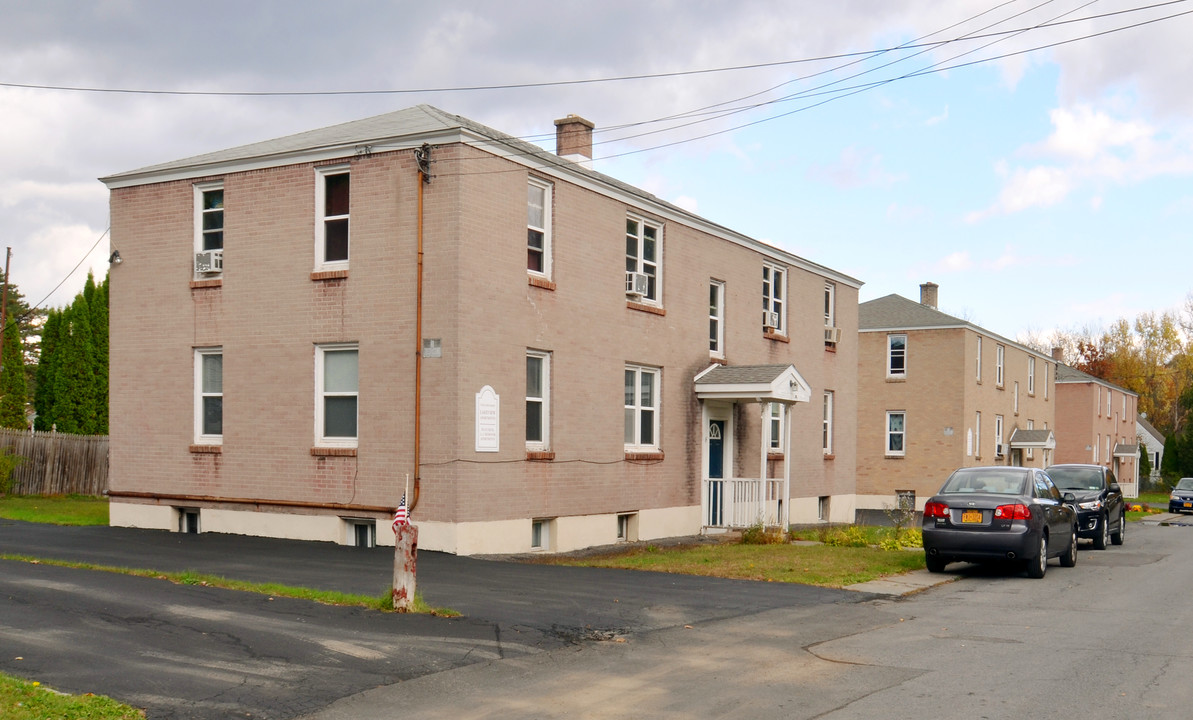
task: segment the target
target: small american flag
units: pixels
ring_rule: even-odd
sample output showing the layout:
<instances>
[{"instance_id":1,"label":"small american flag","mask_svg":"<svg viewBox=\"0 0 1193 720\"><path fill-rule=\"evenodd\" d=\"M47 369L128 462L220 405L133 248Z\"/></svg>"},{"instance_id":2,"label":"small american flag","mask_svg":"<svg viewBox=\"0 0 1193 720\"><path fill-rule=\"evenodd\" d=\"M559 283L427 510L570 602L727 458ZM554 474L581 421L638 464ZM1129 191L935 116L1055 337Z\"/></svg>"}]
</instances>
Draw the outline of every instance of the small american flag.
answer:
<instances>
[{"instance_id":1,"label":"small american flag","mask_svg":"<svg viewBox=\"0 0 1193 720\"><path fill-rule=\"evenodd\" d=\"M398 532L399 526L408 524L409 520L409 516L406 501L406 495L404 494L398 507L395 512L392 526L394 533Z\"/></svg>"}]
</instances>

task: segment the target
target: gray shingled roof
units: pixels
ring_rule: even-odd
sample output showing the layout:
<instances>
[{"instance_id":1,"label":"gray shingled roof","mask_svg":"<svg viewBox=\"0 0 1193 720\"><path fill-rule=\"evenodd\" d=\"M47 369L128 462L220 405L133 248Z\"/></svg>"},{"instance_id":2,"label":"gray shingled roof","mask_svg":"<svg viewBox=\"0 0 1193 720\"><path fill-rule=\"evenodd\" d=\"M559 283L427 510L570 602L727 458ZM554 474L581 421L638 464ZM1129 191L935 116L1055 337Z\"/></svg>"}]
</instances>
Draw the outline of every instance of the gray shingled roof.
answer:
<instances>
[{"instance_id":1,"label":"gray shingled roof","mask_svg":"<svg viewBox=\"0 0 1193 720\"><path fill-rule=\"evenodd\" d=\"M1055 379L1055 383L1096 383L1117 390L1126 394L1137 396L1138 394L1108 381L1063 364L1058 364Z\"/></svg>"},{"instance_id":2,"label":"gray shingled roof","mask_svg":"<svg viewBox=\"0 0 1193 720\"><path fill-rule=\"evenodd\" d=\"M1052 434L1052 430L1048 429L1031 429L1015 428L1009 441L1012 446L1023 446L1027 445L1038 446L1042 446L1046 444Z\"/></svg>"},{"instance_id":3,"label":"gray shingled roof","mask_svg":"<svg viewBox=\"0 0 1193 720\"><path fill-rule=\"evenodd\" d=\"M1137 416L1136 421L1145 431L1158 440L1163 441L1166 437L1161 433L1145 418L1141 416Z\"/></svg>"},{"instance_id":4,"label":"gray shingled roof","mask_svg":"<svg viewBox=\"0 0 1193 720\"><path fill-rule=\"evenodd\" d=\"M859 330L959 327L966 327L981 330L967 321L952 316L930 307L895 294L887 296L859 304Z\"/></svg>"},{"instance_id":5,"label":"gray shingled roof","mask_svg":"<svg viewBox=\"0 0 1193 720\"><path fill-rule=\"evenodd\" d=\"M790 367L789 363L776 365L742 366L721 366L714 368L697 380L695 384L744 384L771 383Z\"/></svg>"}]
</instances>

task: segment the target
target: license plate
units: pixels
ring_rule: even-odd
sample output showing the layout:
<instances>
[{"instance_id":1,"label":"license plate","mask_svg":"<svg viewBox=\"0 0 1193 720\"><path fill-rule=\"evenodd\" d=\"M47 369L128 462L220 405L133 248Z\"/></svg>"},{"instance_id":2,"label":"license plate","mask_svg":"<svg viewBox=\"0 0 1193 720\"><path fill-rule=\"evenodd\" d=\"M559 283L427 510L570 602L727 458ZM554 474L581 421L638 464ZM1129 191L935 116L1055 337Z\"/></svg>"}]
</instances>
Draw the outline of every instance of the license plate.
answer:
<instances>
[{"instance_id":1,"label":"license plate","mask_svg":"<svg viewBox=\"0 0 1193 720\"><path fill-rule=\"evenodd\" d=\"M1184 502L1182 506L1188 508L1193 507L1193 502Z\"/></svg>"},{"instance_id":2,"label":"license plate","mask_svg":"<svg viewBox=\"0 0 1193 720\"><path fill-rule=\"evenodd\" d=\"M964 510L962 513L962 523L982 523L982 512L979 510Z\"/></svg>"}]
</instances>

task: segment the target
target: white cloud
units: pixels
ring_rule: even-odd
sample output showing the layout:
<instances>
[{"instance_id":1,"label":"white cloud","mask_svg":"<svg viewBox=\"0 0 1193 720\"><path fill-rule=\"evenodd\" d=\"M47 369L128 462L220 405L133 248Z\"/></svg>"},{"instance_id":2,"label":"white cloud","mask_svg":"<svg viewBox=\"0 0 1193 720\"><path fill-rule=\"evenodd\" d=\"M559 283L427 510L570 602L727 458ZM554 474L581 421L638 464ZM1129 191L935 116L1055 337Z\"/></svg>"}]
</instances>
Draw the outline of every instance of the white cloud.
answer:
<instances>
[{"instance_id":1,"label":"white cloud","mask_svg":"<svg viewBox=\"0 0 1193 720\"><path fill-rule=\"evenodd\" d=\"M925 121L925 125L930 126L934 126L943 123L949 119L949 106L946 105L942 113L938 115L930 117Z\"/></svg>"}]
</instances>

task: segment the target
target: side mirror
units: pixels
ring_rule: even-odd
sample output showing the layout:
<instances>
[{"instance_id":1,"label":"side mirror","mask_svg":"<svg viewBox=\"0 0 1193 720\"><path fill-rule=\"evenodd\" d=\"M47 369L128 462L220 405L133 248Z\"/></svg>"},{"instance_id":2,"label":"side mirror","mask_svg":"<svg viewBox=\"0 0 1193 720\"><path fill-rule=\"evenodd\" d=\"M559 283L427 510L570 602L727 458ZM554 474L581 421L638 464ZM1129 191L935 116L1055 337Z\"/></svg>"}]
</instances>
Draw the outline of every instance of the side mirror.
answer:
<instances>
[{"instance_id":1,"label":"side mirror","mask_svg":"<svg viewBox=\"0 0 1193 720\"><path fill-rule=\"evenodd\" d=\"M1065 492L1062 497L1064 503L1069 504L1076 504L1076 497L1074 493L1070 492Z\"/></svg>"},{"instance_id":2,"label":"side mirror","mask_svg":"<svg viewBox=\"0 0 1193 720\"><path fill-rule=\"evenodd\" d=\"M1118 483L1113 481L1109 483L1109 491L1113 493L1120 493L1121 491L1120 487Z\"/></svg>"}]
</instances>

